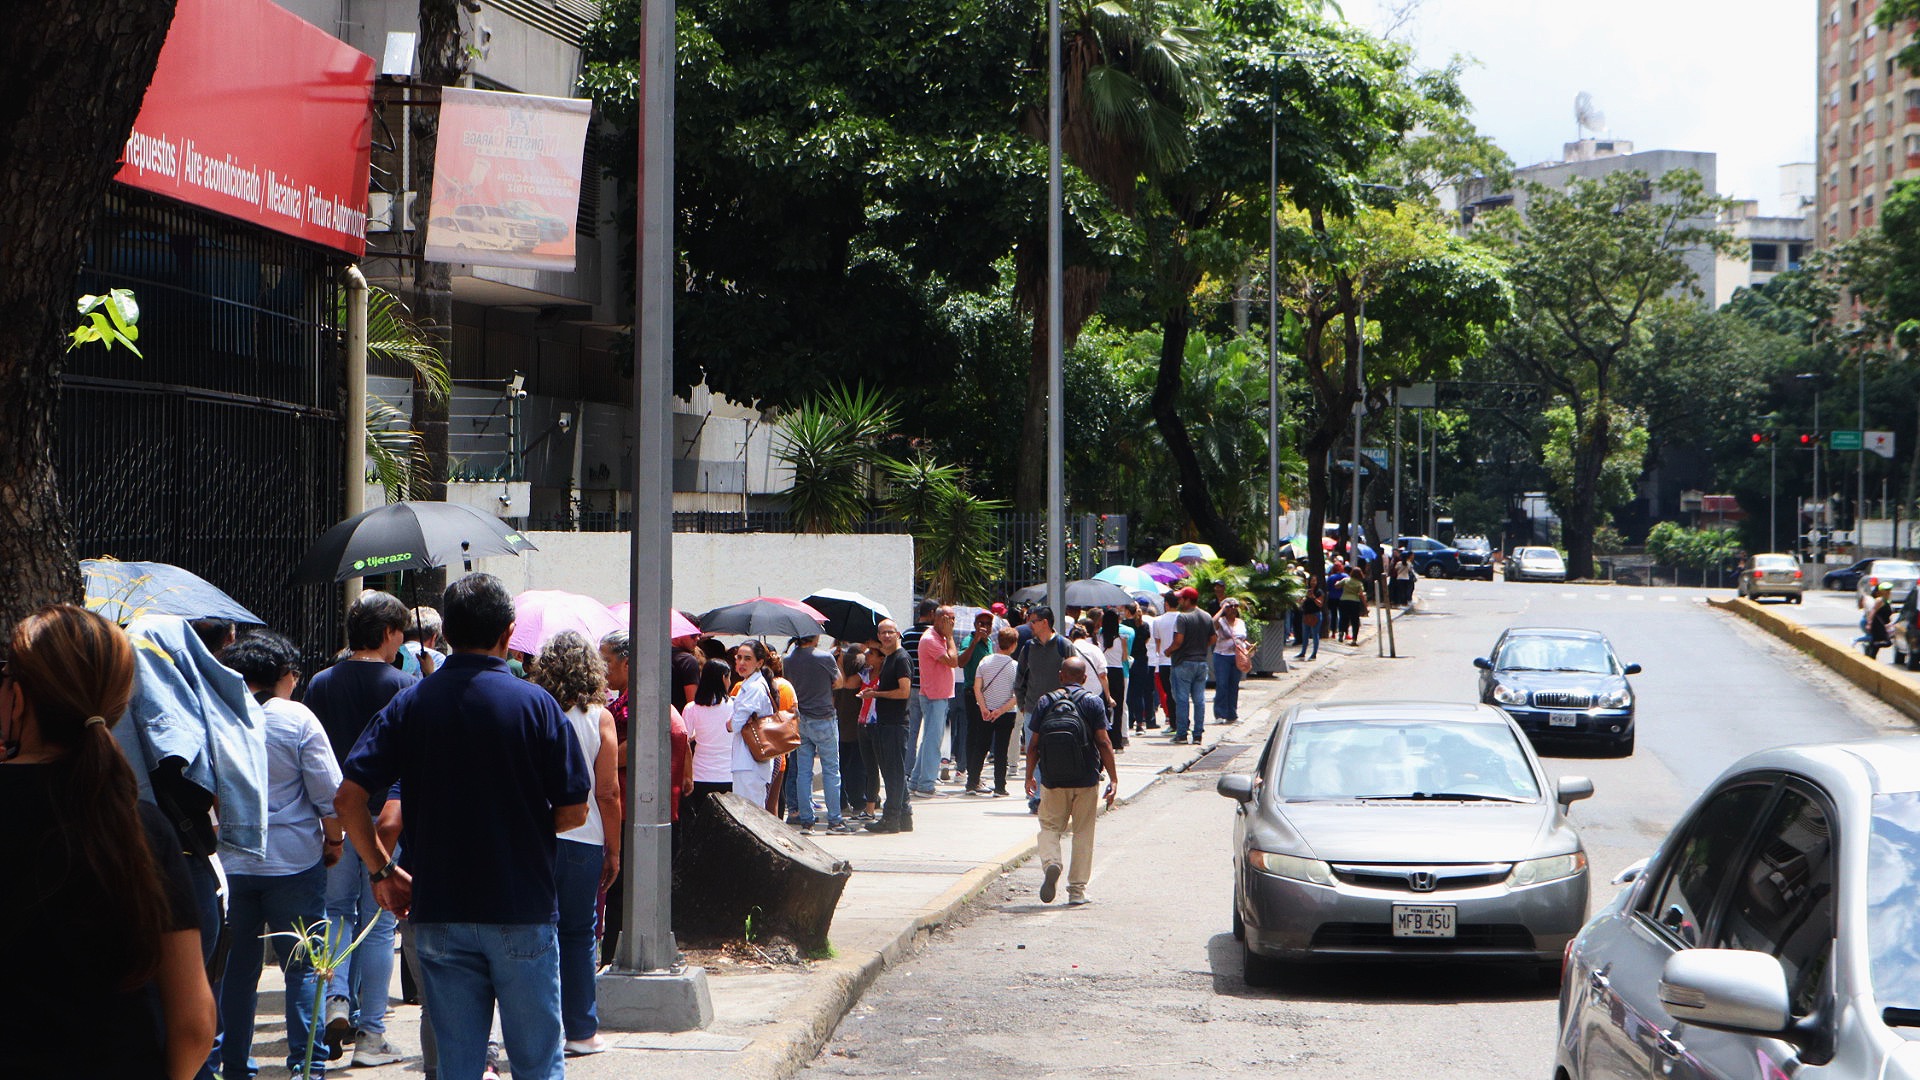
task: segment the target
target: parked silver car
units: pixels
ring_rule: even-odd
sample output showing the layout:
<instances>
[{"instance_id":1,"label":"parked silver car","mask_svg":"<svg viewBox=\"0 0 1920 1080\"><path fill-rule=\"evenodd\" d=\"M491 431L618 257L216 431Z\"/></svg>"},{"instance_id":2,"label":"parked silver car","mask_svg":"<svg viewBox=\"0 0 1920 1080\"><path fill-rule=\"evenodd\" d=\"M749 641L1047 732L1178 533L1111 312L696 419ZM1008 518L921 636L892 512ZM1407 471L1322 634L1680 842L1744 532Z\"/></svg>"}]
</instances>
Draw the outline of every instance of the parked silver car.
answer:
<instances>
[{"instance_id":1,"label":"parked silver car","mask_svg":"<svg viewBox=\"0 0 1920 1080\"><path fill-rule=\"evenodd\" d=\"M1268 738L1254 773L1221 776L1216 789L1237 801L1233 929L1245 945L1245 978L1249 985L1272 985L1288 963L1331 960L1500 960L1532 962L1557 979L1563 949L1585 917L1588 892L1587 855L1565 812L1570 802L1592 795L1591 781L1573 776L1551 784L1524 736L1503 712L1478 704L1363 700L1297 705Z\"/></svg>"},{"instance_id":2,"label":"parked silver car","mask_svg":"<svg viewBox=\"0 0 1920 1080\"><path fill-rule=\"evenodd\" d=\"M1571 942L1560 998L1557 1080L1818 1077L1920 1078L1920 737L1901 736L1851 743L1789 747L1752 754L1725 772L1688 811L1650 860L1621 875L1632 883Z\"/></svg>"},{"instance_id":3,"label":"parked silver car","mask_svg":"<svg viewBox=\"0 0 1920 1080\"><path fill-rule=\"evenodd\" d=\"M1551 547L1528 546L1516 548L1506 563L1505 576L1506 581L1566 581L1567 569L1564 559L1558 550Z\"/></svg>"}]
</instances>

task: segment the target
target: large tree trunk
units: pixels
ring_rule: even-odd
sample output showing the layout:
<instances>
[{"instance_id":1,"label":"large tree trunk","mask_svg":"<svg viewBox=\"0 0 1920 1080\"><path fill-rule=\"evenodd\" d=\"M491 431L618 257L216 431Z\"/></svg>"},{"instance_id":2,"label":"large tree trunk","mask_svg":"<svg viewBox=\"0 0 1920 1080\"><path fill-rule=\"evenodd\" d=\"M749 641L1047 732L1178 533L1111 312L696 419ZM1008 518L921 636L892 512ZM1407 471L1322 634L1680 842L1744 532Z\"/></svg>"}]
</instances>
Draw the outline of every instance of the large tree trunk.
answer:
<instances>
[{"instance_id":1,"label":"large tree trunk","mask_svg":"<svg viewBox=\"0 0 1920 1080\"><path fill-rule=\"evenodd\" d=\"M683 817L681 845L674 864L672 909L674 933L691 941L779 935L810 951L824 949L836 907L852 872L850 863L832 855L773 816L730 792L704 795L701 804Z\"/></svg>"},{"instance_id":2,"label":"large tree trunk","mask_svg":"<svg viewBox=\"0 0 1920 1080\"><path fill-rule=\"evenodd\" d=\"M433 88L457 84L466 71L457 0L420 0L418 8L419 34L416 57L420 85ZM415 376L410 424L420 435L430 477L428 484L409 493L414 500L445 501L449 471L450 401L430 399L425 382ZM425 338L453 367L451 266L418 258L415 269L410 306ZM414 209L413 254L423 255L435 173L439 114L437 106L410 108L409 121L412 148L410 188L418 193ZM460 567L421 571L413 587L424 597L436 599L445 588L449 569L460 571Z\"/></svg>"},{"instance_id":3,"label":"large tree trunk","mask_svg":"<svg viewBox=\"0 0 1920 1080\"><path fill-rule=\"evenodd\" d=\"M1593 577L1593 536L1600 518L1600 508L1596 505L1600 480L1608 457L1611 440L1609 402L1602 397L1594 403L1588 432L1574 431L1574 488L1563 523L1563 539L1567 548L1567 575L1570 580Z\"/></svg>"},{"instance_id":4,"label":"large tree trunk","mask_svg":"<svg viewBox=\"0 0 1920 1080\"><path fill-rule=\"evenodd\" d=\"M19 619L47 602L80 600L81 582L58 486L53 453L65 332L77 323L74 284L122 149L152 76L176 6L169 0L20 0L9 8L10 32L0 44L0 637Z\"/></svg>"},{"instance_id":5,"label":"large tree trunk","mask_svg":"<svg viewBox=\"0 0 1920 1080\"><path fill-rule=\"evenodd\" d=\"M1179 502L1203 538L1228 563L1237 565L1251 562L1251 551L1213 505L1208 484L1182 418L1175 405L1183 380L1183 366L1191 313L1182 291L1182 301L1164 315L1160 360L1151 406L1156 426L1177 469Z\"/></svg>"}]
</instances>

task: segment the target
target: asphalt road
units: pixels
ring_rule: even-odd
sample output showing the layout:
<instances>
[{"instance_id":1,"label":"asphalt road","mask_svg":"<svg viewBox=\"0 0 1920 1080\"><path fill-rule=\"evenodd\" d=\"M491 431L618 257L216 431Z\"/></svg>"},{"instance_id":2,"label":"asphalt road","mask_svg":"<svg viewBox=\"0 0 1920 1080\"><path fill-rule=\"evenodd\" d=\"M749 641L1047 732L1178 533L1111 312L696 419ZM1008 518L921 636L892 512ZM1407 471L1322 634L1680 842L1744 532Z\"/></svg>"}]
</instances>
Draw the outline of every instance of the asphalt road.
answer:
<instances>
[{"instance_id":1,"label":"asphalt road","mask_svg":"<svg viewBox=\"0 0 1920 1080\"><path fill-rule=\"evenodd\" d=\"M1229 933L1231 804L1211 790L1221 769L1248 769L1265 729L1238 731L1193 771L1168 780L1100 823L1091 906L1039 905L1037 863L1008 875L958 924L872 987L808 1071L814 1075L864 1077L1235 1076L1282 1068L1292 1078L1539 1078L1551 1076L1556 997L1515 967L1397 966L1314 969L1277 990L1249 990L1241 979L1240 949ZM1912 730L1904 719L1743 622L1705 606L1703 590L1423 581L1423 612L1397 622L1398 659L1375 660L1370 642L1309 696L1472 699L1477 685L1471 663L1507 625L1565 625L1600 629L1611 636L1625 661L1640 663L1638 751L1629 759L1548 758L1549 773L1592 776L1598 794L1574 809L1593 861L1595 907L1611 896L1613 873L1646 854L1698 792L1732 761L1757 747Z\"/></svg>"}]
</instances>

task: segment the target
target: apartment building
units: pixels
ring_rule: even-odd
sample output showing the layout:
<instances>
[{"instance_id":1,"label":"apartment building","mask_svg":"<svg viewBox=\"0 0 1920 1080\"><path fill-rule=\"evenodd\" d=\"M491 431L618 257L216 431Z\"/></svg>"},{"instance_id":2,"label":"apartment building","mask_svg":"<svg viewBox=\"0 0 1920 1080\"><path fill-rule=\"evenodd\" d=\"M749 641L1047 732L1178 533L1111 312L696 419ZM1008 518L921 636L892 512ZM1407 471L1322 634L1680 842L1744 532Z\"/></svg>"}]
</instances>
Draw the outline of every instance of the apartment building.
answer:
<instances>
[{"instance_id":1,"label":"apartment building","mask_svg":"<svg viewBox=\"0 0 1920 1080\"><path fill-rule=\"evenodd\" d=\"M1899 67L1896 56L1911 33L1883 30L1873 20L1880 0L1823 0L1818 7L1818 177L1814 236L1822 246L1838 243L1875 224L1891 184L1920 170L1920 82Z\"/></svg>"}]
</instances>

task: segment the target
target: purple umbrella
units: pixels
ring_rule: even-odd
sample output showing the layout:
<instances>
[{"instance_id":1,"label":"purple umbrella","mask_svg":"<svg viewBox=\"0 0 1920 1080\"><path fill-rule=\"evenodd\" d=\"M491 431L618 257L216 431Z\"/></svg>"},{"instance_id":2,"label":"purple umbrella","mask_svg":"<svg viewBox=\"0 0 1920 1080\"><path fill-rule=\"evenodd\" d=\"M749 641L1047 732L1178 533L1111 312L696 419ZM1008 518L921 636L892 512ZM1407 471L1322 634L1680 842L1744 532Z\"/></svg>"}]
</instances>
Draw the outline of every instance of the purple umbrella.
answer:
<instances>
[{"instance_id":1,"label":"purple umbrella","mask_svg":"<svg viewBox=\"0 0 1920 1080\"><path fill-rule=\"evenodd\" d=\"M1170 583L1188 576L1189 570L1186 566L1173 562L1153 562L1137 567L1142 571L1146 573L1162 584Z\"/></svg>"}]
</instances>

